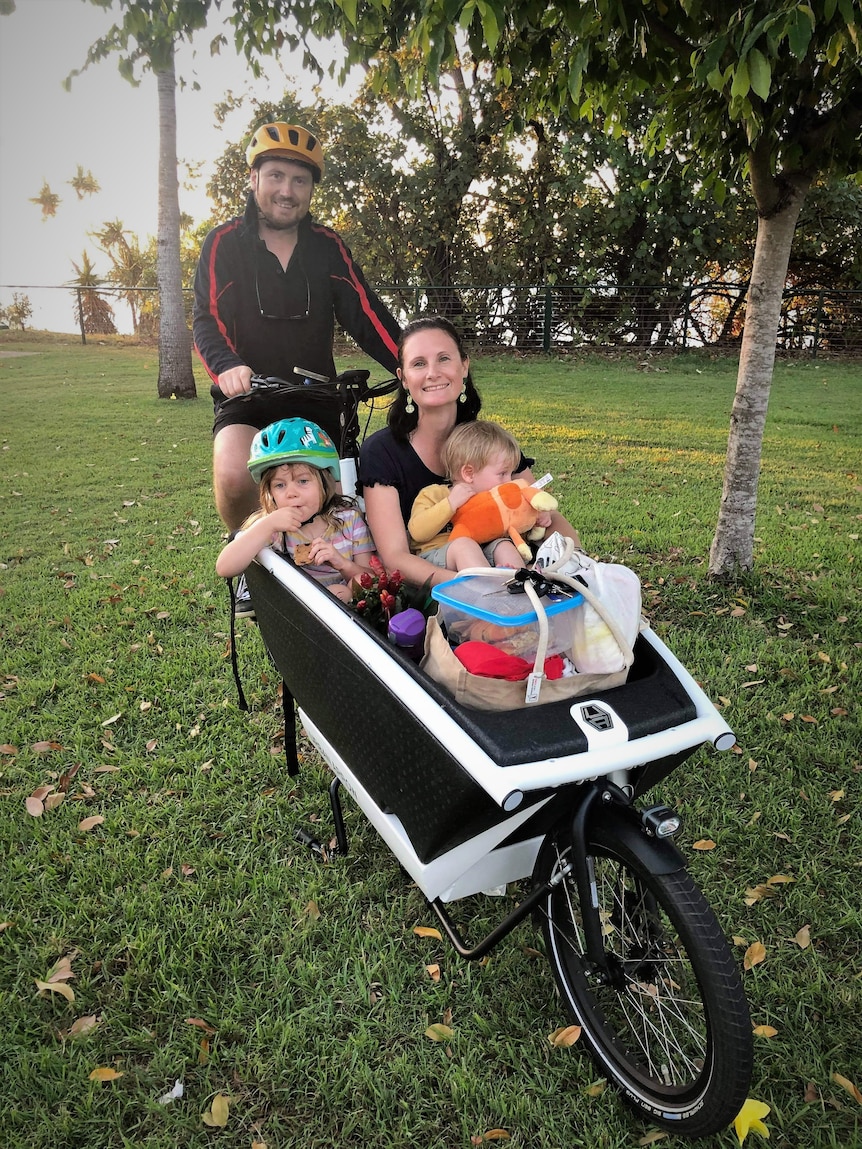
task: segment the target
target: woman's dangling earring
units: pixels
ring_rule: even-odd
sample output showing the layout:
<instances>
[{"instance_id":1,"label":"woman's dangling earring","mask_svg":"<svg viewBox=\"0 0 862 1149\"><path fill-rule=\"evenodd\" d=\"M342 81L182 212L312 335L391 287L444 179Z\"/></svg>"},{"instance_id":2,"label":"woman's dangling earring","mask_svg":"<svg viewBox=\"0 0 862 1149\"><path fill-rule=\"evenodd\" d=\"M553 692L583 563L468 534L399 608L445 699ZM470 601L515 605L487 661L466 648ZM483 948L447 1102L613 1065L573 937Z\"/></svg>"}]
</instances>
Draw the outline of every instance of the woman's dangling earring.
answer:
<instances>
[{"instance_id":1,"label":"woman's dangling earring","mask_svg":"<svg viewBox=\"0 0 862 1149\"><path fill-rule=\"evenodd\" d=\"M405 388L407 396L405 410L405 414L411 415L414 413L415 409L413 402L412 397L408 389Z\"/></svg>"},{"instance_id":2,"label":"woman's dangling earring","mask_svg":"<svg viewBox=\"0 0 862 1149\"><path fill-rule=\"evenodd\" d=\"M466 392L467 388L467 382L465 378L462 382L462 390L459 396L459 403L465 403L467 400Z\"/></svg>"}]
</instances>

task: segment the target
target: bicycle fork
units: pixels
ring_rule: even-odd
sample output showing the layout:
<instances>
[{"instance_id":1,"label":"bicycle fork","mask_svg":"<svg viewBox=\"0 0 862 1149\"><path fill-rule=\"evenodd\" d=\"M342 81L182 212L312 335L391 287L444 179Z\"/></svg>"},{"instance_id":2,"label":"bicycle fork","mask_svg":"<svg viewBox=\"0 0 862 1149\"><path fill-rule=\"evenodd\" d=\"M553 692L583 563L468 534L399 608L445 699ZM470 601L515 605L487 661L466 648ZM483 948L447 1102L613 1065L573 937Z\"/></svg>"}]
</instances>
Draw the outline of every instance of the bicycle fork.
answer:
<instances>
[{"instance_id":1,"label":"bicycle fork","mask_svg":"<svg viewBox=\"0 0 862 1149\"><path fill-rule=\"evenodd\" d=\"M635 811L629 794L616 784L605 779L592 785L575 812L571 822L569 861L559 871L561 879L573 870L581 911L585 967L598 982L612 981L618 973L615 962L611 960L604 942L605 925L601 917L594 859L588 845L588 830L600 823L603 830L638 857L644 867L655 873L672 872L684 867L686 861L671 840L681 828L681 818L669 807L658 805Z\"/></svg>"}]
</instances>

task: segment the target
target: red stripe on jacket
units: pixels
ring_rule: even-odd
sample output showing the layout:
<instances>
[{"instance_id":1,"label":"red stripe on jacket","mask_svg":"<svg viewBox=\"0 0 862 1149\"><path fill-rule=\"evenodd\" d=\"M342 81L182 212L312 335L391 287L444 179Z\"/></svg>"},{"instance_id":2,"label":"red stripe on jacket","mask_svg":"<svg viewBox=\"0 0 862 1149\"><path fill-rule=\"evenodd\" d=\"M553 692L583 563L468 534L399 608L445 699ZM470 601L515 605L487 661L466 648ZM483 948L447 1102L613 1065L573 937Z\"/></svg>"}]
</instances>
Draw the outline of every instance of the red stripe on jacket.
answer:
<instances>
[{"instance_id":1,"label":"red stripe on jacket","mask_svg":"<svg viewBox=\"0 0 862 1149\"><path fill-rule=\"evenodd\" d=\"M220 229L214 237L207 265L209 305L208 310L215 321L219 331L229 348L238 355L237 349L228 334L227 329L221 317L218 307L218 301L221 294L232 286L232 281L226 284L221 293L217 291L216 266L217 250L223 238L227 235L237 230L242 223L242 218L237 218ZM196 345L195 350L213 382L218 382L218 375L212 373Z\"/></svg>"},{"instance_id":2,"label":"red stripe on jacket","mask_svg":"<svg viewBox=\"0 0 862 1149\"><path fill-rule=\"evenodd\" d=\"M371 306L366 290L356 275L353 261L341 237L334 231L321 225L313 224L311 229L331 238L337 244L343 261L349 272L349 278L345 281L351 284L359 299L362 311L371 322L384 344L397 360L397 346Z\"/></svg>"}]
</instances>

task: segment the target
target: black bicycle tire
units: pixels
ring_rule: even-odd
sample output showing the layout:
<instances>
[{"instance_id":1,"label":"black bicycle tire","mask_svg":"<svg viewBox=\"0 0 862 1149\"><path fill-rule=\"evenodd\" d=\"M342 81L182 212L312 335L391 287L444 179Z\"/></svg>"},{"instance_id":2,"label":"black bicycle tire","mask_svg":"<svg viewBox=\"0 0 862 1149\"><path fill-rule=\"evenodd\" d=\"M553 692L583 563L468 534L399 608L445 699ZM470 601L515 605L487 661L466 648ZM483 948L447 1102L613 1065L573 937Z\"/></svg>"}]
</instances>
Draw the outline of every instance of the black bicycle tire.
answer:
<instances>
[{"instance_id":1,"label":"black bicycle tire","mask_svg":"<svg viewBox=\"0 0 862 1149\"><path fill-rule=\"evenodd\" d=\"M717 919L691 876L684 870L659 875L650 873L642 863L617 842L591 841L588 848L600 868L611 863L649 892L677 935L690 966L704 1012L703 1066L687 1085L667 1085L650 1076L642 1059L634 1052L631 1025L625 1033L608 1019L605 1011L615 1007L614 992L609 987L598 990L611 1004L603 1007L589 983L581 960L562 932L564 917L571 921L571 906L578 904L573 875L565 879L542 900L537 911L553 975L569 1017L582 1028L582 1038L597 1064L633 1107L661 1127L691 1138L717 1133L731 1124L746 1098L752 1071L753 1045L751 1021L737 966ZM550 834L537 859L533 881L544 884L558 865L560 856ZM637 995L617 994L621 1017L630 998ZM693 1039L686 1030L682 1038Z\"/></svg>"}]
</instances>

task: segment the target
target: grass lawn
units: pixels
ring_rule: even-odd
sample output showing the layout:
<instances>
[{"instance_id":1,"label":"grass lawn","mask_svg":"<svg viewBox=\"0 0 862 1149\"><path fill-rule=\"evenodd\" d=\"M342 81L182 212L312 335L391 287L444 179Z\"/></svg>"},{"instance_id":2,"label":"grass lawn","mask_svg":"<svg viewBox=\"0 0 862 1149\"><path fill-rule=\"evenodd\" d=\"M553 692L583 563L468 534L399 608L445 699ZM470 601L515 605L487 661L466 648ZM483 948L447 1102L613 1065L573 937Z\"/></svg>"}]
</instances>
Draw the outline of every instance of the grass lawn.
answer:
<instances>
[{"instance_id":1,"label":"grass lawn","mask_svg":"<svg viewBox=\"0 0 862 1149\"><path fill-rule=\"evenodd\" d=\"M355 809L346 803L351 857L325 866L291 840L294 823L328 828L327 774L306 742L300 779L286 777L276 679L254 626L244 624L237 643L251 713L238 711L230 672L226 592L213 571L222 536L210 490L210 404L202 373L198 403L158 401L156 351L117 340L84 348L71 337L1 334L0 350L35 353L0 359L0 609L2 616L0 723L0 1144L31 1149L231 1146L468 1149L501 1129L522 1149L618 1149L653 1143L652 1130L601 1084L584 1050L551 1048L547 1035L564 1023L532 925L521 926L481 966L464 963L445 943L413 934L433 916ZM788 363L777 366L763 455L755 572L731 586L710 583L705 562L717 514L736 364L693 355L664 361L479 358L472 366L488 414L516 433L594 555L626 562L640 574L649 620L718 703L738 736L737 753L696 756L666 781L660 797L677 805L686 819L683 848L740 957L758 941L766 956L743 975L758 1035L752 1096L768 1103L772 1149L862 1146L859 1033L862 1010L862 787L859 536L862 525L862 374L858 365ZM429 1041L425 1029L445 1019L455 1032L448 1044ZM481 919L499 914L497 902L479 897L473 911ZM727 1149L738 1142L730 1130L699 1145ZM225 1127L205 1124L219 1117L219 1096L229 1100ZM160 1102L179 1079L185 1095Z\"/></svg>"}]
</instances>

